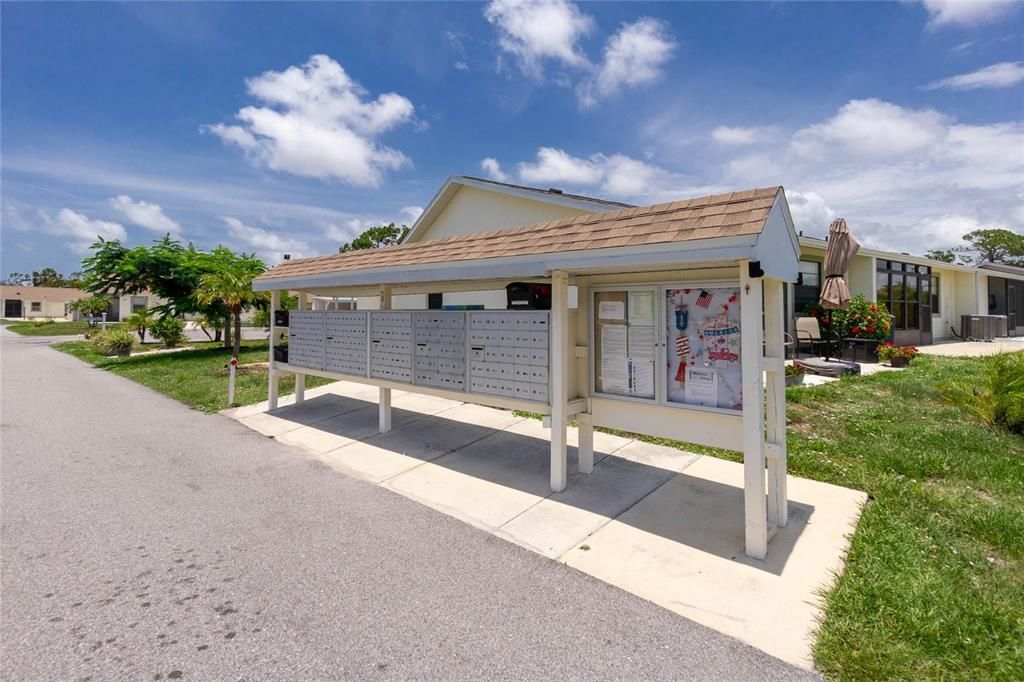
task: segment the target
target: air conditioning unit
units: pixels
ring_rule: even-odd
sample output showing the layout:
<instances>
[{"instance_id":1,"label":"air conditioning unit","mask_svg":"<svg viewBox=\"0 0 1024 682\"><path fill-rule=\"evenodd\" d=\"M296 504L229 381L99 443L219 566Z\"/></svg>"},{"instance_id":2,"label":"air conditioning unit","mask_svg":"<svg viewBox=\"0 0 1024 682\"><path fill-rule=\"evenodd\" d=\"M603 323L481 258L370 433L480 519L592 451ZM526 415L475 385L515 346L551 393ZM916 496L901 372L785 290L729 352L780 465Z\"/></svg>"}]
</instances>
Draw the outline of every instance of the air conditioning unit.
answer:
<instances>
[{"instance_id":1,"label":"air conditioning unit","mask_svg":"<svg viewBox=\"0 0 1024 682\"><path fill-rule=\"evenodd\" d=\"M1006 315L961 315L961 337L966 340L981 341L991 341L1008 335L1008 320Z\"/></svg>"}]
</instances>

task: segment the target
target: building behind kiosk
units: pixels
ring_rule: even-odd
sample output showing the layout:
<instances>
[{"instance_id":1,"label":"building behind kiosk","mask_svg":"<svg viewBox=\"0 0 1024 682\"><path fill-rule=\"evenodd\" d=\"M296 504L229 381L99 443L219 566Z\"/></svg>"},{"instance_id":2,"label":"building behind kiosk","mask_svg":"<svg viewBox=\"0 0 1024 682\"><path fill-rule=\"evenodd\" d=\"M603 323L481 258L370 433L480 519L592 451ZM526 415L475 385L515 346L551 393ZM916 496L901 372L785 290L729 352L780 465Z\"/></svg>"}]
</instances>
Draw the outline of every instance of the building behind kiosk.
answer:
<instances>
[{"instance_id":1,"label":"building behind kiosk","mask_svg":"<svg viewBox=\"0 0 1024 682\"><path fill-rule=\"evenodd\" d=\"M380 431L390 430L392 389L542 414L551 432L551 489L561 492L567 485L567 424L574 420L579 428L579 470L592 471L594 425L730 449L743 452L746 553L764 559L773 530L787 523L784 363L784 283L798 279L799 243L781 186L639 207L605 207L566 205L566 217L514 228L473 231L455 229L438 240L422 234L400 246L286 261L255 280L254 288L272 292L272 306L277 312L283 291L299 293L299 310L273 314L269 406L276 409L279 378L286 372L296 376L296 403L303 402L305 376L312 375L379 386ZM532 285L549 289L550 309L543 309L544 295L533 298L525 310L506 310L510 283L528 292ZM485 305L479 310L425 309L439 292L444 305ZM324 300L358 300L357 310L322 310ZM481 229L500 226L501 216L481 222ZM287 351L273 348L287 332Z\"/></svg>"}]
</instances>

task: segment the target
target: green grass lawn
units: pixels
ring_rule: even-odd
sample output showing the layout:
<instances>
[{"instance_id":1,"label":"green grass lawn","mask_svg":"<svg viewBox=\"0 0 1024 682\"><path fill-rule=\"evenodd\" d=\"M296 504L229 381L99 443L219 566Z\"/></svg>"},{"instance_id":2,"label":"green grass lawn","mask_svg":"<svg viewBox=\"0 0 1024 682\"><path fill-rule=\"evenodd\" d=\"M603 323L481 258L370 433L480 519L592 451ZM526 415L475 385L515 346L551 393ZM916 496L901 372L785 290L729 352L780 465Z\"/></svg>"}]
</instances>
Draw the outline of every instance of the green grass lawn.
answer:
<instances>
[{"instance_id":1,"label":"green grass lawn","mask_svg":"<svg viewBox=\"0 0 1024 682\"><path fill-rule=\"evenodd\" d=\"M818 668L835 679L1024 679L1024 438L981 424L943 398L942 386L954 381L982 382L984 360L921 357L906 371L885 373L809 388L789 388L789 461L792 474L867 491L870 497L852 541L844 573L826 598L825 615L814 651Z\"/></svg>"},{"instance_id":2,"label":"green grass lawn","mask_svg":"<svg viewBox=\"0 0 1024 682\"><path fill-rule=\"evenodd\" d=\"M231 354L218 344L208 342L191 344L195 349L162 354L145 355L132 357L108 357L98 352L89 341L69 341L53 345L58 349L114 373L136 381L199 410L212 413L226 408L228 375L227 367ZM240 369L236 378L235 405L251 404L267 399L267 368L256 363L266 363L268 358L268 341L243 341L238 361ZM281 395L294 392L294 376L286 375L281 378ZM329 382L316 377L306 377L306 387L314 387Z\"/></svg>"},{"instance_id":3,"label":"green grass lawn","mask_svg":"<svg viewBox=\"0 0 1024 682\"><path fill-rule=\"evenodd\" d=\"M50 322L22 321L5 320L4 323L7 329L21 335L30 336L69 336L83 334L88 328L88 323L84 321ZM119 323L107 323L108 330L117 327Z\"/></svg>"},{"instance_id":4,"label":"green grass lawn","mask_svg":"<svg viewBox=\"0 0 1024 682\"><path fill-rule=\"evenodd\" d=\"M824 614L814 651L817 667L831 680L907 679L1024 680L1024 438L983 424L944 398L943 386L953 381L982 384L985 360L920 356L908 370L847 379L816 387L788 388L789 473L865 491L870 496L852 540L845 571L825 598ZM207 412L225 407L228 354L211 344L179 353L128 358L106 358L85 342L72 341L55 347ZM240 374L235 402L245 405L266 399L266 368ZM239 361L242 365L267 361L267 341L245 341ZM642 436L646 440L738 461L740 454ZM282 392L293 391L293 377L282 378ZM326 382L309 376L307 386Z\"/></svg>"}]
</instances>

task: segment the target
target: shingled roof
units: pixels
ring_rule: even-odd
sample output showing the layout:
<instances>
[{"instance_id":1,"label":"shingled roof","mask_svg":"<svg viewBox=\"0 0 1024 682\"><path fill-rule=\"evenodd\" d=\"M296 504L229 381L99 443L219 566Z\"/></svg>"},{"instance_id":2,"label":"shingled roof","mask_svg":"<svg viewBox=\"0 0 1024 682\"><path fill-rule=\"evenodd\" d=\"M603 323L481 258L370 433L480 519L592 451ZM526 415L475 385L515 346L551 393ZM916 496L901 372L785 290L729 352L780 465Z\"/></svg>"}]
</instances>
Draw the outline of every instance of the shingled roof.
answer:
<instances>
[{"instance_id":1,"label":"shingled roof","mask_svg":"<svg viewBox=\"0 0 1024 682\"><path fill-rule=\"evenodd\" d=\"M442 239L286 261L263 274L257 280L298 277L385 267L409 266L633 246L755 235L761 233L781 187L770 187L696 198L642 207L631 207L600 214L588 214L533 225L453 236Z\"/></svg>"}]
</instances>

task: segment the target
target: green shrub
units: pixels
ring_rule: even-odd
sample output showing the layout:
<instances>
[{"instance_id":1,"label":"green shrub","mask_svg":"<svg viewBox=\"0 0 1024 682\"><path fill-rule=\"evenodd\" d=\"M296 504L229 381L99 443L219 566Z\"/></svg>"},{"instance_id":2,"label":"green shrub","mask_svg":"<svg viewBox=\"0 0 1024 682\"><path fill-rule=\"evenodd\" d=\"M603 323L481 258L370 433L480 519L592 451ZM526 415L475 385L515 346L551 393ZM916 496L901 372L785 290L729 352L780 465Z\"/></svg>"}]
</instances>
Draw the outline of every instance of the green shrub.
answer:
<instances>
[{"instance_id":1,"label":"green shrub","mask_svg":"<svg viewBox=\"0 0 1024 682\"><path fill-rule=\"evenodd\" d=\"M140 343L145 343L145 334L154 322L154 318L151 309L142 308L132 313L122 323L135 330L138 335Z\"/></svg>"},{"instance_id":2,"label":"green shrub","mask_svg":"<svg viewBox=\"0 0 1024 682\"><path fill-rule=\"evenodd\" d=\"M95 335L91 342L102 352L107 355L121 355L129 353L133 346L135 337L133 333L124 329L119 329L115 328Z\"/></svg>"},{"instance_id":3,"label":"green shrub","mask_svg":"<svg viewBox=\"0 0 1024 682\"><path fill-rule=\"evenodd\" d=\"M860 338L884 341L889 338L891 322L891 317L886 305L869 301L863 295L858 294L850 301L847 310L832 310L823 308L819 303L810 304L805 310L806 314L815 317L825 326L829 326L844 338Z\"/></svg>"},{"instance_id":4,"label":"green shrub","mask_svg":"<svg viewBox=\"0 0 1024 682\"><path fill-rule=\"evenodd\" d=\"M986 364L981 385L958 381L952 382L943 387L943 393L947 399L958 404L986 424L1003 428L1013 433L1024 434L1024 351L989 356L978 361Z\"/></svg>"},{"instance_id":5,"label":"green shrub","mask_svg":"<svg viewBox=\"0 0 1024 682\"><path fill-rule=\"evenodd\" d=\"M184 343L187 339L184 333L185 323L183 319L179 317L169 315L161 318L152 323L150 327L150 332L153 337L162 342L165 347L172 348Z\"/></svg>"}]
</instances>

